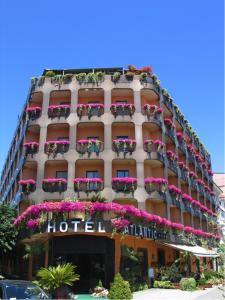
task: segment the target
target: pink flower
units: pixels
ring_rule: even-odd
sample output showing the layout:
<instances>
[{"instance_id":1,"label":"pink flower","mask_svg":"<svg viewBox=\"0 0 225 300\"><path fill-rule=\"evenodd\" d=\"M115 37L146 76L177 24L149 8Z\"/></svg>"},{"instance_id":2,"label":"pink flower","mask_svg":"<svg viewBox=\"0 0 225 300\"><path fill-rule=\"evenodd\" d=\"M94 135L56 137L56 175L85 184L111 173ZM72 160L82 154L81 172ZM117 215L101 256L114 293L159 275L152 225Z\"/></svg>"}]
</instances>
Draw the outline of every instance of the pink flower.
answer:
<instances>
[{"instance_id":1,"label":"pink flower","mask_svg":"<svg viewBox=\"0 0 225 300\"><path fill-rule=\"evenodd\" d=\"M175 161L178 161L178 157L177 154L170 150L166 151L166 152L168 159Z\"/></svg>"},{"instance_id":2,"label":"pink flower","mask_svg":"<svg viewBox=\"0 0 225 300\"><path fill-rule=\"evenodd\" d=\"M183 193L182 196L183 199L191 203L193 200L191 196L187 194Z\"/></svg>"},{"instance_id":3,"label":"pink flower","mask_svg":"<svg viewBox=\"0 0 225 300\"><path fill-rule=\"evenodd\" d=\"M150 183L161 184L168 184L168 181L166 179L162 178L148 177L149 178L145 178L144 183L146 184Z\"/></svg>"},{"instance_id":4,"label":"pink flower","mask_svg":"<svg viewBox=\"0 0 225 300\"><path fill-rule=\"evenodd\" d=\"M70 141L66 140L57 140L55 141L46 141L45 144L46 145L48 146L49 144L64 145L69 145L70 143Z\"/></svg>"},{"instance_id":5,"label":"pink flower","mask_svg":"<svg viewBox=\"0 0 225 300\"><path fill-rule=\"evenodd\" d=\"M39 220L35 220L31 219L27 222L27 227L31 229L33 229L37 227L38 227L39 223Z\"/></svg>"},{"instance_id":6,"label":"pink flower","mask_svg":"<svg viewBox=\"0 0 225 300\"><path fill-rule=\"evenodd\" d=\"M174 185L169 185L168 188L170 192L175 193L179 195L182 195L182 193L181 189L178 188Z\"/></svg>"},{"instance_id":7,"label":"pink flower","mask_svg":"<svg viewBox=\"0 0 225 300\"><path fill-rule=\"evenodd\" d=\"M70 105L68 104L61 104L59 105L51 105L47 108L50 110L57 109L62 109L60 108L65 109L70 109Z\"/></svg>"},{"instance_id":8,"label":"pink flower","mask_svg":"<svg viewBox=\"0 0 225 300\"><path fill-rule=\"evenodd\" d=\"M113 179L112 177L112 182L116 182L131 183L135 183L137 182L137 178L129 177L114 177Z\"/></svg>"},{"instance_id":9,"label":"pink flower","mask_svg":"<svg viewBox=\"0 0 225 300\"><path fill-rule=\"evenodd\" d=\"M112 228L113 227L119 230L120 230L124 229L124 227L128 226L130 222L128 220L124 219L111 219Z\"/></svg>"},{"instance_id":10,"label":"pink flower","mask_svg":"<svg viewBox=\"0 0 225 300\"><path fill-rule=\"evenodd\" d=\"M166 118L165 117L164 122L167 127L171 127L175 128L175 125L170 118Z\"/></svg>"},{"instance_id":11,"label":"pink flower","mask_svg":"<svg viewBox=\"0 0 225 300\"><path fill-rule=\"evenodd\" d=\"M29 179L25 180L20 180L17 182L21 185L25 185L30 184L35 185L36 183L36 181L32 179Z\"/></svg>"},{"instance_id":12,"label":"pink flower","mask_svg":"<svg viewBox=\"0 0 225 300\"><path fill-rule=\"evenodd\" d=\"M26 112L39 111L41 111L41 107L37 106L33 107L28 107L26 110Z\"/></svg>"},{"instance_id":13,"label":"pink flower","mask_svg":"<svg viewBox=\"0 0 225 300\"><path fill-rule=\"evenodd\" d=\"M25 147L34 146L38 147L39 145L39 143L37 142L26 142L22 145Z\"/></svg>"},{"instance_id":14,"label":"pink flower","mask_svg":"<svg viewBox=\"0 0 225 300\"><path fill-rule=\"evenodd\" d=\"M74 181L74 183L78 183L81 182L85 183L92 182L96 182L103 183L103 180L100 178L75 178Z\"/></svg>"},{"instance_id":15,"label":"pink flower","mask_svg":"<svg viewBox=\"0 0 225 300\"><path fill-rule=\"evenodd\" d=\"M43 179L42 182L45 183L65 183L66 185L67 181L65 178L46 178L48 179Z\"/></svg>"}]
</instances>

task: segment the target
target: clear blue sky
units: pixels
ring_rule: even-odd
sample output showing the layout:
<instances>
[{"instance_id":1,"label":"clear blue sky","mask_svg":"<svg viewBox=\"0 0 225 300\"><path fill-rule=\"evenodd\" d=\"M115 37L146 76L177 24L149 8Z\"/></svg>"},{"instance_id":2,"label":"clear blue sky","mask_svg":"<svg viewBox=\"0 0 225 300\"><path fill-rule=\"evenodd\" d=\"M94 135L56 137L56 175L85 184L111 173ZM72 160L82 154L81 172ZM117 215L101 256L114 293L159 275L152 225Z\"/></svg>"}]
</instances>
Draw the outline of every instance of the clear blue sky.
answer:
<instances>
[{"instance_id":1,"label":"clear blue sky","mask_svg":"<svg viewBox=\"0 0 225 300\"><path fill-rule=\"evenodd\" d=\"M42 73L43 68L67 68L127 66L127 64L133 64L137 66L151 65L161 81L163 87L167 88L185 116L194 128L212 156L213 170L219 172L224 171L224 95L223 86L224 80L223 47L223 0L218 0L213 3L211 0L148 0L140 1L116 0L112 1L100 0L93 1L89 0L82 1L68 0L64 1L54 0L25 1L0 0L0 7L1 48L0 57L0 99L1 103L0 116L0 169L2 168L17 122L17 117L20 113L26 97L31 77Z\"/></svg>"}]
</instances>

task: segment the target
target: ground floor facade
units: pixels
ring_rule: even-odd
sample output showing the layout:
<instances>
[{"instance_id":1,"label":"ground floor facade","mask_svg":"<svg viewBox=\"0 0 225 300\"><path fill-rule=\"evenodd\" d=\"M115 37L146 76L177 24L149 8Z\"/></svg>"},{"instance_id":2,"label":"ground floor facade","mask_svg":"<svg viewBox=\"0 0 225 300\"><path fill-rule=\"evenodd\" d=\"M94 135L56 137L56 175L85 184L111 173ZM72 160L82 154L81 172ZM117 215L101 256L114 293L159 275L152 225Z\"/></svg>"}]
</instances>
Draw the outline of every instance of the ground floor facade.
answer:
<instances>
[{"instance_id":1,"label":"ground floor facade","mask_svg":"<svg viewBox=\"0 0 225 300\"><path fill-rule=\"evenodd\" d=\"M154 268L155 278L159 277L161 268L165 266L170 266L177 260L181 273L184 271L184 261L182 252L167 245L163 241L143 238L126 235L105 233L87 233L83 232L77 233L63 232L54 232L50 233L43 233L32 236L28 239L22 240L18 249L18 253L12 258L12 268L11 272L17 274L21 278L31 280L35 279L37 271L42 267L46 267L70 262L77 266L76 271L80 276L80 280L75 283L74 290L85 293L97 285L100 279L104 286L108 288L113 279L115 274L119 272L126 278L136 281L144 282L148 282L148 269L150 265ZM200 262L204 262L206 268L209 269L215 268L215 261L211 258L200 258L197 262L196 257L190 257L189 266L190 273L195 273L201 266ZM24 254L24 244L28 243L34 248L25 259L22 258Z\"/></svg>"}]
</instances>

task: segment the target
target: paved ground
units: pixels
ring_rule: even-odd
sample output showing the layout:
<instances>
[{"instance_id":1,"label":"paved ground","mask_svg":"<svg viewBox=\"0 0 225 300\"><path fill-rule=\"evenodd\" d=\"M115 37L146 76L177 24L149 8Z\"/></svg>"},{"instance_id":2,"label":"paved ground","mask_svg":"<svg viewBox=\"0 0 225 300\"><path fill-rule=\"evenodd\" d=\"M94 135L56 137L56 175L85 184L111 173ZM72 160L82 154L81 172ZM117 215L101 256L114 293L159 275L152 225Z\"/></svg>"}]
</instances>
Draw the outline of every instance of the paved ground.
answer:
<instances>
[{"instance_id":1,"label":"paved ground","mask_svg":"<svg viewBox=\"0 0 225 300\"><path fill-rule=\"evenodd\" d=\"M216 287L204 290L191 292L169 289L155 289L157 288L147 290L140 292L135 292L133 295L133 299L136 300L223 300L222 296L223 292Z\"/></svg>"}]
</instances>

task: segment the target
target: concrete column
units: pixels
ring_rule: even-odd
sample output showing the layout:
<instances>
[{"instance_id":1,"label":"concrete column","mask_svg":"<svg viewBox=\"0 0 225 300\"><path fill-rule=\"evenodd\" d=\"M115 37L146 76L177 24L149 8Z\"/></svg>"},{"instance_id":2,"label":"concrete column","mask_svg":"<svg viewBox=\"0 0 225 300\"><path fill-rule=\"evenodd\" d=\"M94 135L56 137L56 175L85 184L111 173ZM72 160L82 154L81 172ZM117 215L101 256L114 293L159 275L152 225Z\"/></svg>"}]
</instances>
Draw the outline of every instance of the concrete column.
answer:
<instances>
[{"instance_id":1,"label":"concrete column","mask_svg":"<svg viewBox=\"0 0 225 300\"><path fill-rule=\"evenodd\" d=\"M144 166L143 162L139 162L136 164L137 172L137 176L138 186L143 187L144 185Z\"/></svg>"},{"instance_id":2,"label":"concrete column","mask_svg":"<svg viewBox=\"0 0 225 300\"><path fill-rule=\"evenodd\" d=\"M110 161L105 161L104 164L104 183L105 187L110 187L111 189L112 173L112 162Z\"/></svg>"},{"instance_id":3,"label":"concrete column","mask_svg":"<svg viewBox=\"0 0 225 300\"><path fill-rule=\"evenodd\" d=\"M110 149L111 151L112 143L112 133L111 124L107 125L105 125L104 128L104 149Z\"/></svg>"},{"instance_id":4,"label":"concrete column","mask_svg":"<svg viewBox=\"0 0 225 300\"><path fill-rule=\"evenodd\" d=\"M44 91L43 94L43 99L42 110L42 114L47 114L48 110L49 103L50 97L50 92L48 91Z\"/></svg>"},{"instance_id":5,"label":"concrete column","mask_svg":"<svg viewBox=\"0 0 225 300\"><path fill-rule=\"evenodd\" d=\"M72 90L71 93L71 113L76 113L77 106L78 100L78 90Z\"/></svg>"},{"instance_id":6,"label":"concrete column","mask_svg":"<svg viewBox=\"0 0 225 300\"><path fill-rule=\"evenodd\" d=\"M137 113L140 113L141 111L141 92L139 89L138 91L134 91L134 102L135 108Z\"/></svg>"},{"instance_id":7,"label":"concrete column","mask_svg":"<svg viewBox=\"0 0 225 300\"><path fill-rule=\"evenodd\" d=\"M47 136L47 125L46 125L40 128L39 148L39 152L44 152L44 144L46 140Z\"/></svg>"},{"instance_id":8,"label":"concrete column","mask_svg":"<svg viewBox=\"0 0 225 300\"><path fill-rule=\"evenodd\" d=\"M71 124L69 128L69 135L70 145L70 149L76 149L76 134L77 128L76 124Z\"/></svg>"},{"instance_id":9,"label":"concrete column","mask_svg":"<svg viewBox=\"0 0 225 300\"><path fill-rule=\"evenodd\" d=\"M68 161L68 172L67 185L67 189L69 190L73 190L73 181L75 177L75 163L72 161Z\"/></svg>"},{"instance_id":10,"label":"concrete column","mask_svg":"<svg viewBox=\"0 0 225 300\"><path fill-rule=\"evenodd\" d=\"M106 112L110 111L111 101L111 89L109 90L104 90L104 103L105 111L108 111Z\"/></svg>"},{"instance_id":11,"label":"concrete column","mask_svg":"<svg viewBox=\"0 0 225 300\"><path fill-rule=\"evenodd\" d=\"M142 147L143 143L142 129L142 125L139 125L135 124L135 137L137 146L137 150L139 148L143 149L143 145Z\"/></svg>"}]
</instances>

